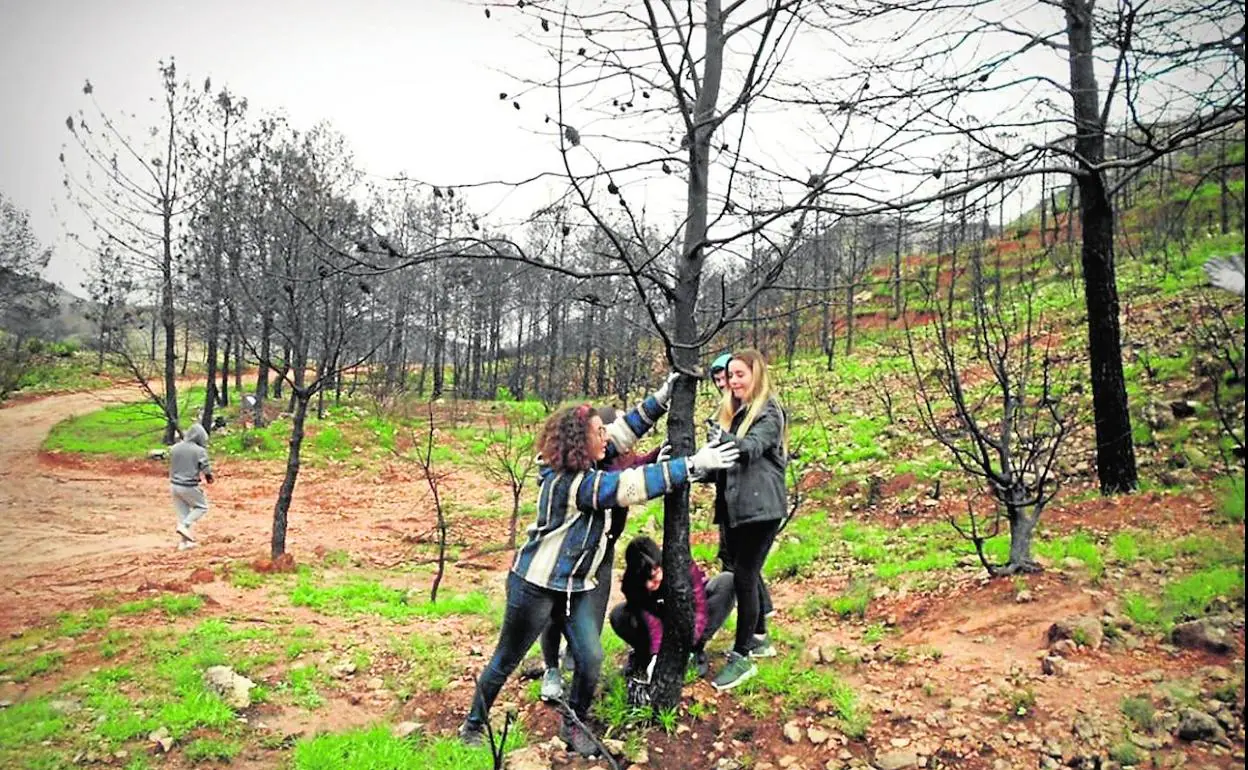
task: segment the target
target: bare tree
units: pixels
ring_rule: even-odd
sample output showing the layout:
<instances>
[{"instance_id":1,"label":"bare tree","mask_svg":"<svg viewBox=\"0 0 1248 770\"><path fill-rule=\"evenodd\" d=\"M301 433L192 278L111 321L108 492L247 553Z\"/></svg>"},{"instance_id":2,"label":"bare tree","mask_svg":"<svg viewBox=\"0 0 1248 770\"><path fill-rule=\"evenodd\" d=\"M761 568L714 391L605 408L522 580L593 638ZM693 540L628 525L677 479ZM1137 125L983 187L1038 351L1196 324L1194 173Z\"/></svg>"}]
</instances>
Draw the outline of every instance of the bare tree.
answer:
<instances>
[{"instance_id":1,"label":"bare tree","mask_svg":"<svg viewBox=\"0 0 1248 770\"><path fill-rule=\"evenodd\" d=\"M983 202L998 196L1004 186L1060 175L1070 180L1067 207L1077 199L1078 214L1066 217L1068 242L1078 233L1087 316L1089 368L1096 430L1096 462L1102 493L1127 492L1136 487L1137 475L1123 372L1115 259L1115 196L1152 164L1244 120L1243 0L1184 0L1161 4L1124 0L1111 7L1097 7L1092 0L1042 0L898 3L869 1L849 6L822 5L824 27L857 42L845 50L873 51L873 59L855 58L852 65L871 80L871 91L855 104L858 118L892 134L885 152L866 159L884 196L859 187L856 205L888 211L948 200ZM845 206L833 196L822 196L823 208L834 212ZM956 172L964 178L958 182L938 181ZM1098 83L1097 72L1110 74L1108 84ZM897 55L875 56L880 45ZM949 152L956 144L975 148Z\"/></svg>"},{"instance_id":2,"label":"bare tree","mask_svg":"<svg viewBox=\"0 0 1248 770\"><path fill-rule=\"evenodd\" d=\"M29 367L30 357L26 345L28 336L39 333L42 323L55 307L53 286L42 279L40 275L50 259L51 251L40 244L29 224L29 215L0 193L0 401L17 388Z\"/></svg>"},{"instance_id":3,"label":"bare tree","mask_svg":"<svg viewBox=\"0 0 1248 770\"><path fill-rule=\"evenodd\" d=\"M127 134L127 127L110 116L95 99L93 85L88 81L82 89L91 106L90 117L82 109L65 120L78 156L75 160L60 153L68 192L91 222L93 235L122 254L132 269L154 278L164 336L163 355L165 442L171 444L178 433L175 292L177 281L177 255L181 247L180 227L202 198L202 190L191 183L196 141L191 131L201 103L200 93L187 81L179 79L173 59L160 63L161 90L159 119L141 139ZM153 325L153 353L155 348L155 329Z\"/></svg>"},{"instance_id":4,"label":"bare tree","mask_svg":"<svg viewBox=\"0 0 1248 770\"><path fill-rule=\"evenodd\" d=\"M957 531L973 542L987 571L994 576L1039 570L1031 555L1032 536L1044 508L1057 492L1056 462L1059 448L1074 426L1070 409L1062 404L1066 391L1055 381L1057 352L1052 348L1050 331L1033 310L1034 278L1010 289L1001 304L983 301L982 283L969 299L972 326L970 339L957 339L941 300L928 290L928 304L936 314L936 324L920 329L906 328L907 349L915 381L915 398L921 423L928 434L946 448L963 472L982 481L995 506L992 521L986 528L968 504L969 524L965 527L950 519ZM1010 556L1003 566L989 563L983 549L984 541L998 534L1002 519L1009 523ZM977 386L973 362L982 362L989 376L986 384Z\"/></svg>"},{"instance_id":5,"label":"bare tree","mask_svg":"<svg viewBox=\"0 0 1248 770\"><path fill-rule=\"evenodd\" d=\"M511 549L516 548L517 525L521 507L521 499L525 486L536 467L536 457L534 447L535 437L539 427L536 423L523 419L521 411L510 411L504 402L499 420L499 426L489 437L482 469L487 476L494 481L507 484L511 495L512 508L510 515L508 544Z\"/></svg>"}]
</instances>

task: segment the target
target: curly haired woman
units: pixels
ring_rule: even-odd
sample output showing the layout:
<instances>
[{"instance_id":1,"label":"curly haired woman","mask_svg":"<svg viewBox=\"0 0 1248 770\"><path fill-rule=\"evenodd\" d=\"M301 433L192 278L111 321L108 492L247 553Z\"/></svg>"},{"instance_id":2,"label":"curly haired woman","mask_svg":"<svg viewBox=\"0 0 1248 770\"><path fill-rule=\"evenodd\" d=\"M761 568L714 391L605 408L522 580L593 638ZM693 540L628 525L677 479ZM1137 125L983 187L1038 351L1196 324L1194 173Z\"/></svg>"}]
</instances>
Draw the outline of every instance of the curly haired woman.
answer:
<instances>
[{"instance_id":1,"label":"curly haired woman","mask_svg":"<svg viewBox=\"0 0 1248 770\"><path fill-rule=\"evenodd\" d=\"M552 618L562 618L575 668L568 705L579 721L585 720L597 682L603 658L592 594L611 530L611 509L637 504L668 493L687 482L692 471L709 472L728 467L736 460L736 449L729 444L705 446L693 455L619 471L597 470L631 448L666 412L672 384L678 375L671 375L661 388L635 408L606 426L589 403L566 408L549 417L537 441L542 460L536 520L528 529L527 541L518 551L507 580L507 599L499 642L491 659L479 678L469 715L458 732L465 743L478 744L482 741L488 713L500 689ZM571 749L587 757L597 753L597 745L574 720L565 720L559 733Z\"/></svg>"}]
</instances>

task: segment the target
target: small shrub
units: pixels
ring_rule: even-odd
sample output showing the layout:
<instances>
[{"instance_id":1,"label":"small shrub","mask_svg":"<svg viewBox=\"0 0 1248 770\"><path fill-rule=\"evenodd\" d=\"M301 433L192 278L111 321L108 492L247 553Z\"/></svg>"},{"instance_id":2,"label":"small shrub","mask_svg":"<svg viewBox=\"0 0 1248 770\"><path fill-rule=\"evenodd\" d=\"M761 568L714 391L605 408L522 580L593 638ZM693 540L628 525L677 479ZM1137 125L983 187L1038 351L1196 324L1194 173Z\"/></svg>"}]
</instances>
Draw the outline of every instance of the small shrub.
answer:
<instances>
[{"instance_id":1,"label":"small shrub","mask_svg":"<svg viewBox=\"0 0 1248 770\"><path fill-rule=\"evenodd\" d=\"M832 600L831 609L842 617L856 616L860 618L864 618L871 599L871 591L869 585L862 583L849 586L844 593Z\"/></svg>"},{"instance_id":2,"label":"small shrub","mask_svg":"<svg viewBox=\"0 0 1248 770\"><path fill-rule=\"evenodd\" d=\"M213 738L198 738L186 746L184 750L184 756L193 763L208 762L218 762L229 763L242 750L240 743Z\"/></svg>"},{"instance_id":3,"label":"small shrub","mask_svg":"<svg viewBox=\"0 0 1248 770\"><path fill-rule=\"evenodd\" d=\"M1153 704L1149 698L1142 696L1125 697L1119 709L1134 726L1136 730L1147 733L1153 729L1155 722L1155 710Z\"/></svg>"},{"instance_id":4,"label":"small shrub","mask_svg":"<svg viewBox=\"0 0 1248 770\"><path fill-rule=\"evenodd\" d=\"M1139 750L1135 745L1128 741L1121 741L1112 747L1109 753L1112 759L1124 766L1134 766L1139 764L1142 758Z\"/></svg>"},{"instance_id":5,"label":"small shrub","mask_svg":"<svg viewBox=\"0 0 1248 770\"><path fill-rule=\"evenodd\" d=\"M1245 519L1245 478L1242 474L1223 481L1219 484L1218 497L1218 514L1224 520L1231 523L1242 523Z\"/></svg>"}]
</instances>

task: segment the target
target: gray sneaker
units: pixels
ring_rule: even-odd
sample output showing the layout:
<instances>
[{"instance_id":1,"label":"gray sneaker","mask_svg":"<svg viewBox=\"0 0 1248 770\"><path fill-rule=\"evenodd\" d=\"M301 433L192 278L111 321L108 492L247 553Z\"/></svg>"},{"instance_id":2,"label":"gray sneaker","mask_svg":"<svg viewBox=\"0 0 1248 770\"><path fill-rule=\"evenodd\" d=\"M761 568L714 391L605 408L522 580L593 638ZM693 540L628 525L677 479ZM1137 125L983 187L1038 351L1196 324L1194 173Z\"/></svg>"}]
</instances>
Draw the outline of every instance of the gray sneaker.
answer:
<instances>
[{"instance_id":1,"label":"gray sneaker","mask_svg":"<svg viewBox=\"0 0 1248 770\"><path fill-rule=\"evenodd\" d=\"M767 635L754 634L753 639L753 644L749 652L749 656L756 659L778 657L778 652Z\"/></svg>"},{"instance_id":2,"label":"gray sneaker","mask_svg":"<svg viewBox=\"0 0 1248 770\"><path fill-rule=\"evenodd\" d=\"M553 702L562 700L564 696L564 692L562 674L559 668L547 668L542 679L540 691L540 699L546 702Z\"/></svg>"},{"instance_id":3,"label":"gray sneaker","mask_svg":"<svg viewBox=\"0 0 1248 770\"><path fill-rule=\"evenodd\" d=\"M576 753L584 757L591 757L598 756L600 752L597 744L584 729L577 725L572 723L565 717L561 725L559 736L567 745L568 751Z\"/></svg>"},{"instance_id":4,"label":"gray sneaker","mask_svg":"<svg viewBox=\"0 0 1248 770\"><path fill-rule=\"evenodd\" d=\"M458 737L463 744L474 747L483 745L485 738L485 728L483 724L476 724L466 720L460 727L458 731Z\"/></svg>"},{"instance_id":5,"label":"gray sneaker","mask_svg":"<svg viewBox=\"0 0 1248 770\"><path fill-rule=\"evenodd\" d=\"M175 532L179 535L186 541L195 541L190 531L189 527L183 524L179 524L175 529Z\"/></svg>"},{"instance_id":6,"label":"gray sneaker","mask_svg":"<svg viewBox=\"0 0 1248 770\"><path fill-rule=\"evenodd\" d=\"M714 678L712 683L716 690L723 691L732 689L745 682L757 673L757 666L749 656L739 654L735 650L728 653L728 662L724 667Z\"/></svg>"}]
</instances>

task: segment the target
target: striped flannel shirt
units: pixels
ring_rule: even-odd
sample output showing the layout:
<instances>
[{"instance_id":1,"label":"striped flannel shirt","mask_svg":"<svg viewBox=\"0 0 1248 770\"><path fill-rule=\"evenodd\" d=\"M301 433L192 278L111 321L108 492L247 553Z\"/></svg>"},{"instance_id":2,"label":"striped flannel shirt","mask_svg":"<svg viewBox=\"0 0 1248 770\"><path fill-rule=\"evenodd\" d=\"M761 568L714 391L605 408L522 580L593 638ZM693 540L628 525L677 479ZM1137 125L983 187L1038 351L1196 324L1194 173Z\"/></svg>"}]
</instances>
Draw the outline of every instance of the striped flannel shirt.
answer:
<instances>
[{"instance_id":1,"label":"striped flannel shirt","mask_svg":"<svg viewBox=\"0 0 1248 770\"><path fill-rule=\"evenodd\" d=\"M689 474L685 457L618 471L597 470L557 473L547 465L540 468L537 519L527 530L527 541L518 551L511 571L532 584L556 591L571 593L593 590L597 584L595 577L605 553L612 508L630 506L665 494L687 482ZM609 439L604 465L620 453L626 452L665 414L665 409L650 395L636 408L619 417L607 427Z\"/></svg>"}]
</instances>

